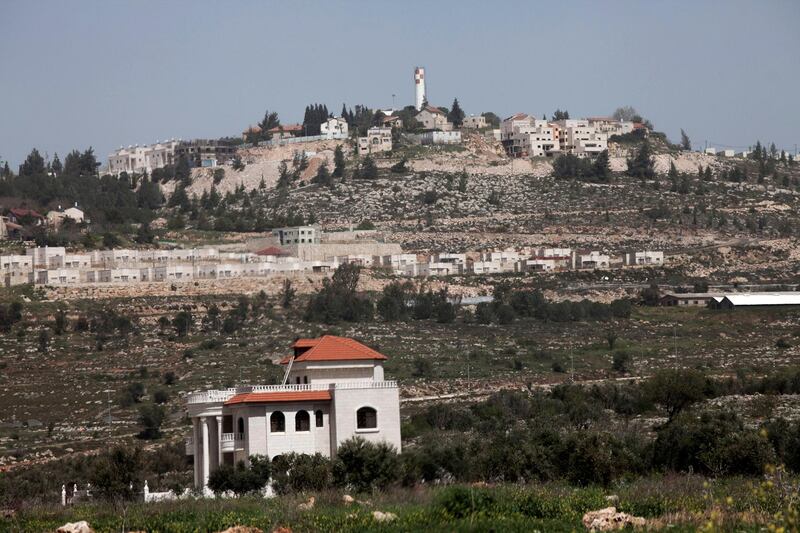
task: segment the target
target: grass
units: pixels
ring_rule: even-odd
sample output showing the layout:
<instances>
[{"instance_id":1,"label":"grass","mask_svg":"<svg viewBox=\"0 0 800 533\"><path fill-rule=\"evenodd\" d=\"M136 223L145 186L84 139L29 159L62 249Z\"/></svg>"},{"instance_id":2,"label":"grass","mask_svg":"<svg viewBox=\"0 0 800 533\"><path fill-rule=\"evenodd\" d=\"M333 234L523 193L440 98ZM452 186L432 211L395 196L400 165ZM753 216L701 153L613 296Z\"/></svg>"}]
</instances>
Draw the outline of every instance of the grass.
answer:
<instances>
[{"instance_id":1,"label":"grass","mask_svg":"<svg viewBox=\"0 0 800 533\"><path fill-rule=\"evenodd\" d=\"M289 527L294 532L317 531L573 531L582 529L581 518L585 512L609 506L610 496L620 510L648 519L654 524L670 524L669 531L695 531L715 509L735 531L760 531L780 504L763 505L753 489L759 480L733 478L709 481L694 475L650 477L608 488L594 487L578 488L556 483L532 486L500 485L489 487L458 486L442 488L391 489L387 492L358 496L359 503L349 506L342 503L342 491L328 491L315 495L317 502L311 511L298 511L297 504L307 499L309 495L288 495L265 500L259 498L186 500L181 502L108 504L92 503L64 508L56 505L22 508L12 520L0 521L0 531L51 531L68 521L87 520L98 533L125 530L144 530L154 532L220 531L235 525L247 525L271 531L279 527ZM377 522L372 515L373 510L395 513L398 519L387 523Z\"/></svg>"}]
</instances>

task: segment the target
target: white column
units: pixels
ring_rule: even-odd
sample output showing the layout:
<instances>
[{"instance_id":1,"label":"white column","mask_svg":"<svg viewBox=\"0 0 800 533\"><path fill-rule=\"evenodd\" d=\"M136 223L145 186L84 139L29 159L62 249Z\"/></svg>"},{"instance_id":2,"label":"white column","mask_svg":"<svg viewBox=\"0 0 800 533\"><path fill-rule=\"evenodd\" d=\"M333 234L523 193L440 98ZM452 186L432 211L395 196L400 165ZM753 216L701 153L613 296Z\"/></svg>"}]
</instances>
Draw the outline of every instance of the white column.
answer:
<instances>
[{"instance_id":1,"label":"white column","mask_svg":"<svg viewBox=\"0 0 800 533\"><path fill-rule=\"evenodd\" d=\"M221 447L222 439L222 416L216 416L217 428L217 452L218 450L217 459L217 467L221 466L223 462L222 457L222 451Z\"/></svg>"},{"instance_id":2,"label":"white column","mask_svg":"<svg viewBox=\"0 0 800 533\"><path fill-rule=\"evenodd\" d=\"M202 437L203 441L202 476L202 485L204 492L207 486L209 476L210 456L209 422L209 417L203 417L201 420Z\"/></svg>"},{"instance_id":3,"label":"white column","mask_svg":"<svg viewBox=\"0 0 800 533\"><path fill-rule=\"evenodd\" d=\"M199 454L200 453L199 449L200 445L199 419L195 416L192 420L193 426L192 436L193 440L192 444L193 450L194 476L194 484L195 488L201 488L201 477L200 464L201 458Z\"/></svg>"}]
</instances>

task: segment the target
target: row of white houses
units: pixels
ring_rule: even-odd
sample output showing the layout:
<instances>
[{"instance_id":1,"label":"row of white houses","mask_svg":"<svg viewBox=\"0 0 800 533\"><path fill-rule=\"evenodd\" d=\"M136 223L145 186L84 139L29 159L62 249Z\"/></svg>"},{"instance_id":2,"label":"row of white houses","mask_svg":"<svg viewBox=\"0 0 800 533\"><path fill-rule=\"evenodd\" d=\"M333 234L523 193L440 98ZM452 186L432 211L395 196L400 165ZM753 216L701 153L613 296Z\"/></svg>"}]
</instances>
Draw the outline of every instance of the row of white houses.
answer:
<instances>
[{"instance_id":1,"label":"row of white houses","mask_svg":"<svg viewBox=\"0 0 800 533\"><path fill-rule=\"evenodd\" d=\"M211 248L176 250L144 250L122 249L97 251L79 254L69 253L62 247L29 248L24 255L0 255L0 279L6 287L29 283L54 286L80 284L162 282L260 277L298 273L326 273L343 264L355 264L367 268L390 269L395 275L420 277L472 274L481 275L517 272L546 272L575 269L607 269L628 266L661 266L664 262L664 251L638 251L615 256L596 250L575 250L568 248L534 248L476 253L437 253L427 256L412 254L370 255L344 255L328 257L321 260L304 260L282 254L278 248L264 250L258 253L224 252Z\"/></svg>"}]
</instances>

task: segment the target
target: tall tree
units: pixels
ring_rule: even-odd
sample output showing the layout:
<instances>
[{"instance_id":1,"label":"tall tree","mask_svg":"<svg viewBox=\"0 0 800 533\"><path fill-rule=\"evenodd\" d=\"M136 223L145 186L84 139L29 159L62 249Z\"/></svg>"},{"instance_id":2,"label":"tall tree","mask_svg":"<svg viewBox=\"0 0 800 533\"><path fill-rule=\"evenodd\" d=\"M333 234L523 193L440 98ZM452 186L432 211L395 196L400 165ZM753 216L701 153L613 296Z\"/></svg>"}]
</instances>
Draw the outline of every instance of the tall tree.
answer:
<instances>
[{"instance_id":1,"label":"tall tree","mask_svg":"<svg viewBox=\"0 0 800 533\"><path fill-rule=\"evenodd\" d=\"M464 112L460 106L457 98L455 98L448 114L448 120L456 127L461 127L465 116Z\"/></svg>"},{"instance_id":2,"label":"tall tree","mask_svg":"<svg viewBox=\"0 0 800 533\"><path fill-rule=\"evenodd\" d=\"M175 179L184 184L190 184L190 179L191 171L189 161L185 155L181 154L178 159L175 169Z\"/></svg>"},{"instance_id":3,"label":"tall tree","mask_svg":"<svg viewBox=\"0 0 800 533\"><path fill-rule=\"evenodd\" d=\"M334 167L333 176L339 178L343 178L345 173L346 163L345 155L341 145L338 145L334 151Z\"/></svg>"},{"instance_id":4,"label":"tall tree","mask_svg":"<svg viewBox=\"0 0 800 533\"><path fill-rule=\"evenodd\" d=\"M54 153L54 157L52 162L50 166L52 171L55 176L59 176L62 172L63 168L62 164L57 153Z\"/></svg>"},{"instance_id":5,"label":"tall tree","mask_svg":"<svg viewBox=\"0 0 800 533\"><path fill-rule=\"evenodd\" d=\"M40 175L44 173L45 169L45 163L44 159L36 148L34 148L27 157L19 169L19 176L25 176Z\"/></svg>"},{"instance_id":6,"label":"tall tree","mask_svg":"<svg viewBox=\"0 0 800 533\"><path fill-rule=\"evenodd\" d=\"M680 130L681 136L681 148L685 151L691 151L691 142L688 135L686 133L683 129Z\"/></svg>"},{"instance_id":7,"label":"tall tree","mask_svg":"<svg viewBox=\"0 0 800 533\"><path fill-rule=\"evenodd\" d=\"M263 140L271 140L271 134L267 131L281 125L277 112L266 110L264 116L262 120L258 125L261 130L260 137Z\"/></svg>"},{"instance_id":8,"label":"tall tree","mask_svg":"<svg viewBox=\"0 0 800 533\"><path fill-rule=\"evenodd\" d=\"M628 174L635 177L652 179L655 175L654 163L650 146L647 140L645 140L634 157L627 160L628 168Z\"/></svg>"},{"instance_id":9,"label":"tall tree","mask_svg":"<svg viewBox=\"0 0 800 533\"><path fill-rule=\"evenodd\" d=\"M554 121L564 120L568 120L570 118L569 113L567 110L562 111L558 108L554 113L552 119Z\"/></svg>"},{"instance_id":10,"label":"tall tree","mask_svg":"<svg viewBox=\"0 0 800 533\"><path fill-rule=\"evenodd\" d=\"M611 176L610 162L609 157L608 150L603 150L596 158L592 166L592 172L593 178L599 181L606 182L610 180Z\"/></svg>"}]
</instances>

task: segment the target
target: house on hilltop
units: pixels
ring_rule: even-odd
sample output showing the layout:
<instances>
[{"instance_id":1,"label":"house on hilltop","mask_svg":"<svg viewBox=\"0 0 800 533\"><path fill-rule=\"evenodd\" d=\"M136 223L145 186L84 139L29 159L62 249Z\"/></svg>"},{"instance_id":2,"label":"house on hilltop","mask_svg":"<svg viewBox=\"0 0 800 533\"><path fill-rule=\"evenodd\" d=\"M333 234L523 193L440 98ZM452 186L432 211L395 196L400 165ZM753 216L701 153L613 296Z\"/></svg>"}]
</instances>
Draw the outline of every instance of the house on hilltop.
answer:
<instances>
[{"instance_id":1,"label":"house on hilltop","mask_svg":"<svg viewBox=\"0 0 800 533\"><path fill-rule=\"evenodd\" d=\"M249 386L195 393L188 396L188 414L192 421L192 437L187 440L186 453L193 457L195 487L207 490L209 475L222 465L233 465L257 454L272 458L289 453L316 454L333 457L341 443L357 435L371 442L385 442L400 450L401 444L398 386L396 382L384 380L384 364L386 356L353 339L324 334L321 338L296 340L292 345L293 352L279 362L286 367L284 385Z\"/></svg>"},{"instance_id":2,"label":"house on hilltop","mask_svg":"<svg viewBox=\"0 0 800 533\"><path fill-rule=\"evenodd\" d=\"M441 109L428 105L423 108L415 117L425 130L432 130L451 131L453 128L453 124L449 122L445 113Z\"/></svg>"}]
</instances>

